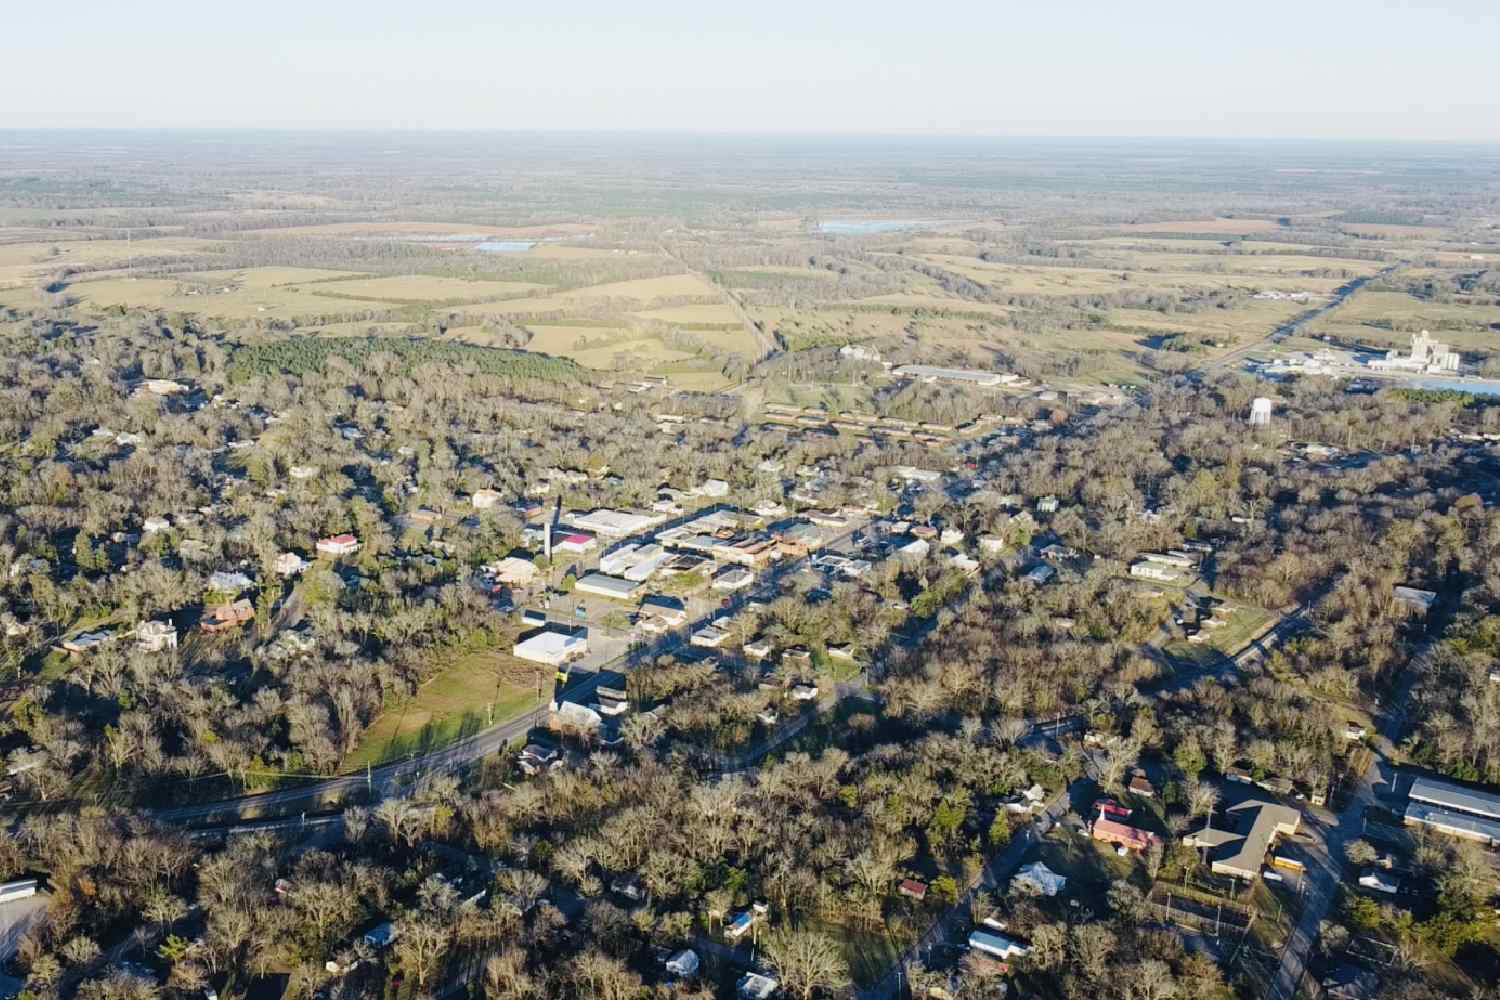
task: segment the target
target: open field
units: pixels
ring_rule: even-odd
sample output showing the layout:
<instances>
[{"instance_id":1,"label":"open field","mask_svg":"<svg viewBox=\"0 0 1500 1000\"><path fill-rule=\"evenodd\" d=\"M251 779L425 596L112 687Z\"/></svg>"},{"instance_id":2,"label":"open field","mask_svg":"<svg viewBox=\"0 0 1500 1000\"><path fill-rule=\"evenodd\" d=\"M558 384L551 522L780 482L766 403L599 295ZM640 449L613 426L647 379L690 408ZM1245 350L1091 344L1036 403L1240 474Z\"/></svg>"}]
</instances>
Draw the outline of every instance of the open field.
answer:
<instances>
[{"instance_id":1,"label":"open field","mask_svg":"<svg viewBox=\"0 0 1500 1000\"><path fill-rule=\"evenodd\" d=\"M578 223L566 223L538 226L513 226L434 222L344 222L316 225L244 230L238 236L269 237L324 236L330 237L347 236L355 237L366 236L478 236L493 235L497 237L522 239L577 235L590 232L593 227Z\"/></svg>"},{"instance_id":2,"label":"open field","mask_svg":"<svg viewBox=\"0 0 1500 1000\"><path fill-rule=\"evenodd\" d=\"M207 284L226 285L239 289L259 290L290 285L304 285L339 279L360 277L363 272L294 267L255 267L251 268L214 270L181 275L179 280L203 282Z\"/></svg>"},{"instance_id":3,"label":"open field","mask_svg":"<svg viewBox=\"0 0 1500 1000\"><path fill-rule=\"evenodd\" d=\"M173 279L144 279L114 278L69 285L68 292L82 303L100 308L115 306L138 307L191 313L233 319L275 318L314 321L326 317L336 317L360 308L360 303L341 304L337 301L302 293L295 285L258 289L245 288L227 293L189 294L195 290L192 284ZM378 303L364 302L364 308L376 307Z\"/></svg>"},{"instance_id":4,"label":"open field","mask_svg":"<svg viewBox=\"0 0 1500 1000\"><path fill-rule=\"evenodd\" d=\"M436 675L404 703L388 708L370 727L345 764L347 769L377 763L446 744L484 726L514 718L539 705L536 681L525 676L535 665L526 664L494 651L469 654ZM546 680L550 679L550 672L537 667Z\"/></svg>"},{"instance_id":5,"label":"open field","mask_svg":"<svg viewBox=\"0 0 1500 1000\"><path fill-rule=\"evenodd\" d=\"M395 304L458 301L471 302L520 296L546 287L531 283L459 279L422 275L403 275L399 276L346 280L313 288L304 286L300 289L317 295L355 298Z\"/></svg>"},{"instance_id":6,"label":"open field","mask_svg":"<svg viewBox=\"0 0 1500 1000\"><path fill-rule=\"evenodd\" d=\"M720 326L740 326L739 316L733 308L726 304L699 304L665 308L639 313L642 317L661 321L688 328L699 326L715 327Z\"/></svg>"},{"instance_id":7,"label":"open field","mask_svg":"<svg viewBox=\"0 0 1500 1000\"><path fill-rule=\"evenodd\" d=\"M309 328L299 329L299 333L303 334L336 337L349 336L413 336L430 331L425 327L409 323L401 322L350 321L324 324Z\"/></svg>"},{"instance_id":8,"label":"open field","mask_svg":"<svg viewBox=\"0 0 1500 1000\"><path fill-rule=\"evenodd\" d=\"M659 299L685 297L719 298L721 293L716 287L691 274L680 274L610 283L582 288L569 292L570 296L580 298L612 298L629 299L644 303L649 303Z\"/></svg>"},{"instance_id":9,"label":"open field","mask_svg":"<svg viewBox=\"0 0 1500 1000\"><path fill-rule=\"evenodd\" d=\"M617 341L591 348L571 350L563 353L585 367L603 370L615 370L651 372L660 364L689 359L694 356L689 353L668 348L658 339L651 336Z\"/></svg>"},{"instance_id":10,"label":"open field","mask_svg":"<svg viewBox=\"0 0 1500 1000\"><path fill-rule=\"evenodd\" d=\"M1192 663L1214 663L1222 655L1232 655L1247 644L1253 635L1270 623L1275 616L1274 612L1258 607L1237 606L1235 611L1229 615L1227 625L1215 628L1204 628L1205 643L1194 644L1183 641L1168 644L1165 648L1170 655L1179 660Z\"/></svg>"},{"instance_id":11,"label":"open field","mask_svg":"<svg viewBox=\"0 0 1500 1000\"><path fill-rule=\"evenodd\" d=\"M1328 335L1383 346L1404 347L1409 344L1411 332L1428 329L1440 340L1460 349L1494 351L1500 348L1500 306L1485 304L1442 303L1424 300L1403 292L1361 290L1340 307L1310 326L1308 332L1311 336Z\"/></svg>"},{"instance_id":12,"label":"open field","mask_svg":"<svg viewBox=\"0 0 1500 1000\"><path fill-rule=\"evenodd\" d=\"M30 285L62 268L89 268L125 267L133 261L139 264L167 262L179 259L185 261L215 252L222 244L212 241L173 237L145 240L41 240L0 245L0 287Z\"/></svg>"},{"instance_id":13,"label":"open field","mask_svg":"<svg viewBox=\"0 0 1500 1000\"><path fill-rule=\"evenodd\" d=\"M1210 219L1131 223L1112 227L1119 231L1145 233L1183 233L1187 234L1206 233L1229 235L1276 232L1285 229L1276 220L1259 218L1234 219L1228 218L1212 218Z\"/></svg>"}]
</instances>

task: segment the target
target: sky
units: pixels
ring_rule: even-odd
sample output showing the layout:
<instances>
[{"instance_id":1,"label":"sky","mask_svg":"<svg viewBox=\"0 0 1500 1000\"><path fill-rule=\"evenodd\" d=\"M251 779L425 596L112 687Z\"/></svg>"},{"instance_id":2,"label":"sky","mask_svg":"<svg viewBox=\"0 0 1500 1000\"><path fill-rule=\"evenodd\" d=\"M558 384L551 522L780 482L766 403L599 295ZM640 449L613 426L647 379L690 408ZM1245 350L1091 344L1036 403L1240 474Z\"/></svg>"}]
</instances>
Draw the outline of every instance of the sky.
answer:
<instances>
[{"instance_id":1,"label":"sky","mask_svg":"<svg viewBox=\"0 0 1500 1000\"><path fill-rule=\"evenodd\" d=\"M1493 71L1500 16L1497 0L1264 0L1254 4L1172 0L1105 2L758 0L750 3L596 0L547 3L494 0L265 0L247 5L178 0L9 0L0 73L0 127L598 130L745 133L1288 137L1500 141L1500 79Z\"/></svg>"}]
</instances>

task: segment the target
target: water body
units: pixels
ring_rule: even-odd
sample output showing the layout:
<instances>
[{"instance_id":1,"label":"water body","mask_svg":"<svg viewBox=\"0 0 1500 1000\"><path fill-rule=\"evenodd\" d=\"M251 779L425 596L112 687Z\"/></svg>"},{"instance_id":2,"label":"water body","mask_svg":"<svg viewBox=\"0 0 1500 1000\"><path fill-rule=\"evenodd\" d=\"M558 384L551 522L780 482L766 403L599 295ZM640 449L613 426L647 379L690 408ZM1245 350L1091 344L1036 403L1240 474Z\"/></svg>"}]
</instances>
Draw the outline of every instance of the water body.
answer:
<instances>
[{"instance_id":1,"label":"water body","mask_svg":"<svg viewBox=\"0 0 1500 1000\"><path fill-rule=\"evenodd\" d=\"M831 235L871 235L895 232L941 224L930 220L829 220L818 223L818 231Z\"/></svg>"},{"instance_id":2,"label":"water body","mask_svg":"<svg viewBox=\"0 0 1500 1000\"><path fill-rule=\"evenodd\" d=\"M1483 379L1458 379L1425 378L1411 380L1405 384L1413 387L1430 390L1463 392L1477 395L1500 396L1500 381Z\"/></svg>"},{"instance_id":3,"label":"water body","mask_svg":"<svg viewBox=\"0 0 1500 1000\"><path fill-rule=\"evenodd\" d=\"M536 245L535 241L486 240L475 244L475 249L485 253L525 253Z\"/></svg>"}]
</instances>

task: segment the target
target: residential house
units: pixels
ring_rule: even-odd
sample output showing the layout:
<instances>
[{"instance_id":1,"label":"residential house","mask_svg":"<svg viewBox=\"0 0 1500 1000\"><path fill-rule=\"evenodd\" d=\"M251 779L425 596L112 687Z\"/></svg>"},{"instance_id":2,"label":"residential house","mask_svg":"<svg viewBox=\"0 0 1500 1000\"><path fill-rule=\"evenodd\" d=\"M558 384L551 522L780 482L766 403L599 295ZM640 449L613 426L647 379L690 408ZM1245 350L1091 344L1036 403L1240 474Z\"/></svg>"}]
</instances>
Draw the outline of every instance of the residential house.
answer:
<instances>
[{"instance_id":1,"label":"residential house","mask_svg":"<svg viewBox=\"0 0 1500 1000\"><path fill-rule=\"evenodd\" d=\"M309 564L296 553L288 551L280 553L276 558L273 564L273 570L278 576L289 577L300 574Z\"/></svg>"},{"instance_id":2,"label":"residential house","mask_svg":"<svg viewBox=\"0 0 1500 1000\"><path fill-rule=\"evenodd\" d=\"M316 542L316 550L319 555L338 557L354 554L359 548L360 544L355 535L351 533L343 533L337 535L321 539Z\"/></svg>"},{"instance_id":3,"label":"residential house","mask_svg":"<svg viewBox=\"0 0 1500 1000\"><path fill-rule=\"evenodd\" d=\"M223 571L216 571L208 577L208 589L212 592L232 595L236 595L253 587L253 582L250 577L241 572Z\"/></svg>"},{"instance_id":4,"label":"residential house","mask_svg":"<svg viewBox=\"0 0 1500 1000\"><path fill-rule=\"evenodd\" d=\"M248 599L241 599L231 603L215 606L205 610L198 626L203 632L212 634L230 630L254 619L255 615L254 607Z\"/></svg>"},{"instance_id":5,"label":"residential house","mask_svg":"<svg viewBox=\"0 0 1500 1000\"><path fill-rule=\"evenodd\" d=\"M1091 824L1090 832L1093 839L1100 842L1112 844L1130 851L1143 851L1152 846L1161 844L1161 839L1157 834L1129 825L1121 820L1113 817L1110 810L1101 806L1098 814Z\"/></svg>"},{"instance_id":6,"label":"residential house","mask_svg":"<svg viewBox=\"0 0 1500 1000\"><path fill-rule=\"evenodd\" d=\"M503 499L500 493L492 489L482 488L472 494L471 501L473 508L477 510L487 510L496 507Z\"/></svg>"},{"instance_id":7,"label":"residential house","mask_svg":"<svg viewBox=\"0 0 1500 1000\"><path fill-rule=\"evenodd\" d=\"M112 633L101 631L87 631L61 641L60 647L72 657L77 657L108 642L112 641L115 637Z\"/></svg>"},{"instance_id":8,"label":"residential house","mask_svg":"<svg viewBox=\"0 0 1500 1000\"><path fill-rule=\"evenodd\" d=\"M171 523L170 519L164 516L150 516L145 518L142 524L142 530L144 534L151 534L165 531L171 528Z\"/></svg>"},{"instance_id":9,"label":"residential house","mask_svg":"<svg viewBox=\"0 0 1500 1000\"><path fill-rule=\"evenodd\" d=\"M169 621L143 621L138 625L136 633L138 647L150 653L178 647L178 633L176 627Z\"/></svg>"}]
</instances>

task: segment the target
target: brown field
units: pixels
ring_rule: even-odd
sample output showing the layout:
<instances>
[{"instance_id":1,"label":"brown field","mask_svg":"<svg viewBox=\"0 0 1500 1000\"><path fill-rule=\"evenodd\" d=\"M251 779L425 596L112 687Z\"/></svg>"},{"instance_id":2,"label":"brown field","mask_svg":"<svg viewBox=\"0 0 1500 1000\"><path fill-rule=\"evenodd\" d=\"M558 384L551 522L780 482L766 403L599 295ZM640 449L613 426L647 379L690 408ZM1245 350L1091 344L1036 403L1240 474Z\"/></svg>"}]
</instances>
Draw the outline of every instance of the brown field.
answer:
<instances>
[{"instance_id":1,"label":"brown field","mask_svg":"<svg viewBox=\"0 0 1500 1000\"><path fill-rule=\"evenodd\" d=\"M979 313L1001 317L1009 316L1014 310L1010 307L992 303L976 302L954 297L944 297L937 294L896 293L857 300L860 305L882 305L908 309L921 309L968 313Z\"/></svg>"},{"instance_id":2,"label":"brown field","mask_svg":"<svg viewBox=\"0 0 1500 1000\"><path fill-rule=\"evenodd\" d=\"M300 293L295 285L261 289L243 289L227 293L190 295L182 282L171 279L143 279L115 278L70 285L68 291L82 303L97 307L130 306L185 312L230 319L277 318L313 322L328 317L337 317L359 308L377 306L372 302L353 302L341 305L338 301Z\"/></svg>"},{"instance_id":3,"label":"brown field","mask_svg":"<svg viewBox=\"0 0 1500 1000\"><path fill-rule=\"evenodd\" d=\"M1307 332L1311 335L1327 334L1384 345L1404 347L1409 342L1411 333L1418 329L1427 328L1440 340L1460 349L1494 351L1500 344L1500 306L1427 302L1402 292L1371 291L1362 290L1333 312L1316 323ZM1392 330L1370 325L1382 321L1390 322L1397 328Z\"/></svg>"},{"instance_id":4,"label":"brown field","mask_svg":"<svg viewBox=\"0 0 1500 1000\"><path fill-rule=\"evenodd\" d=\"M535 246L521 256L540 258L566 260L596 260L617 257L659 257L659 254L633 250L551 244L542 243Z\"/></svg>"},{"instance_id":5,"label":"brown field","mask_svg":"<svg viewBox=\"0 0 1500 1000\"><path fill-rule=\"evenodd\" d=\"M685 327L700 325L713 326L727 324L739 325L740 321L738 314L728 304L702 304L666 308L639 313L644 318L657 320Z\"/></svg>"},{"instance_id":6,"label":"brown field","mask_svg":"<svg viewBox=\"0 0 1500 1000\"><path fill-rule=\"evenodd\" d=\"M402 304L415 302L478 301L521 296L546 287L532 283L458 279L425 275L404 275L400 276L358 279L318 284L314 287L305 285L298 288L318 295L360 298L377 302Z\"/></svg>"},{"instance_id":7,"label":"brown field","mask_svg":"<svg viewBox=\"0 0 1500 1000\"><path fill-rule=\"evenodd\" d=\"M180 258L184 259L211 253L222 244L196 239L169 237L149 240L90 240L21 242L0 245L0 286L31 284L62 267L96 268L113 266L124 267L132 260L138 261Z\"/></svg>"},{"instance_id":8,"label":"brown field","mask_svg":"<svg viewBox=\"0 0 1500 1000\"><path fill-rule=\"evenodd\" d=\"M254 267L256 268L214 270L181 275L181 280L231 286L237 289L259 290L290 285L303 285L344 278L355 278L361 276L362 272L293 267Z\"/></svg>"},{"instance_id":9,"label":"brown field","mask_svg":"<svg viewBox=\"0 0 1500 1000\"><path fill-rule=\"evenodd\" d=\"M1339 225L1343 231L1360 236L1399 239L1403 238L1424 239L1441 237L1446 231L1441 227L1417 225L1343 223Z\"/></svg>"},{"instance_id":10,"label":"brown field","mask_svg":"<svg viewBox=\"0 0 1500 1000\"><path fill-rule=\"evenodd\" d=\"M686 360L694 356L688 353L667 348L659 339L652 337L618 340L607 345L580 350L574 349L563 354L586 367L603 370L650 372L661 364Z\"/></svg>"},{"instance_id":11,"label":"brown field","mask_svg":"<svg viewBox=\"0 0 1500 1000\"><path fill-rule=\"evenodd\" d=\"M419 222L350 222L317 225L245 230L238 235L259 237L292 236L396 236L411 235L436 236L477 236L492 235L498 238L512 238L521 239L579 235L591 232L594 227L583 224L573 223L539 226L500 226L463 223Z\"/></svg>"},{"instance_id":12,"label":"brown field","mask_svg":"<svg viewBox=\"0 0 1500 1000\"><path fill-rule=\"evenodd\" d=\"M613 298L630 299L644 303L649 303L658 299L694 296L720 298L720 289L690 273L618 282L577 289L567 294L572 298Z\"/></svg>"},{"instance_id":13,"label":"brown field","mask_svg":"<svg viewBox=\"0 0 1500 1000\"><path fill-rule=\"evenodd\" d=\"M1132 223L1111 227L1121 231L1147 233L1210 233L1231 235L1240 234L1274 232L1285 228L1273 219L1240 219L1214 218L1212 219Z\"/></svg>"}]
</instances>

